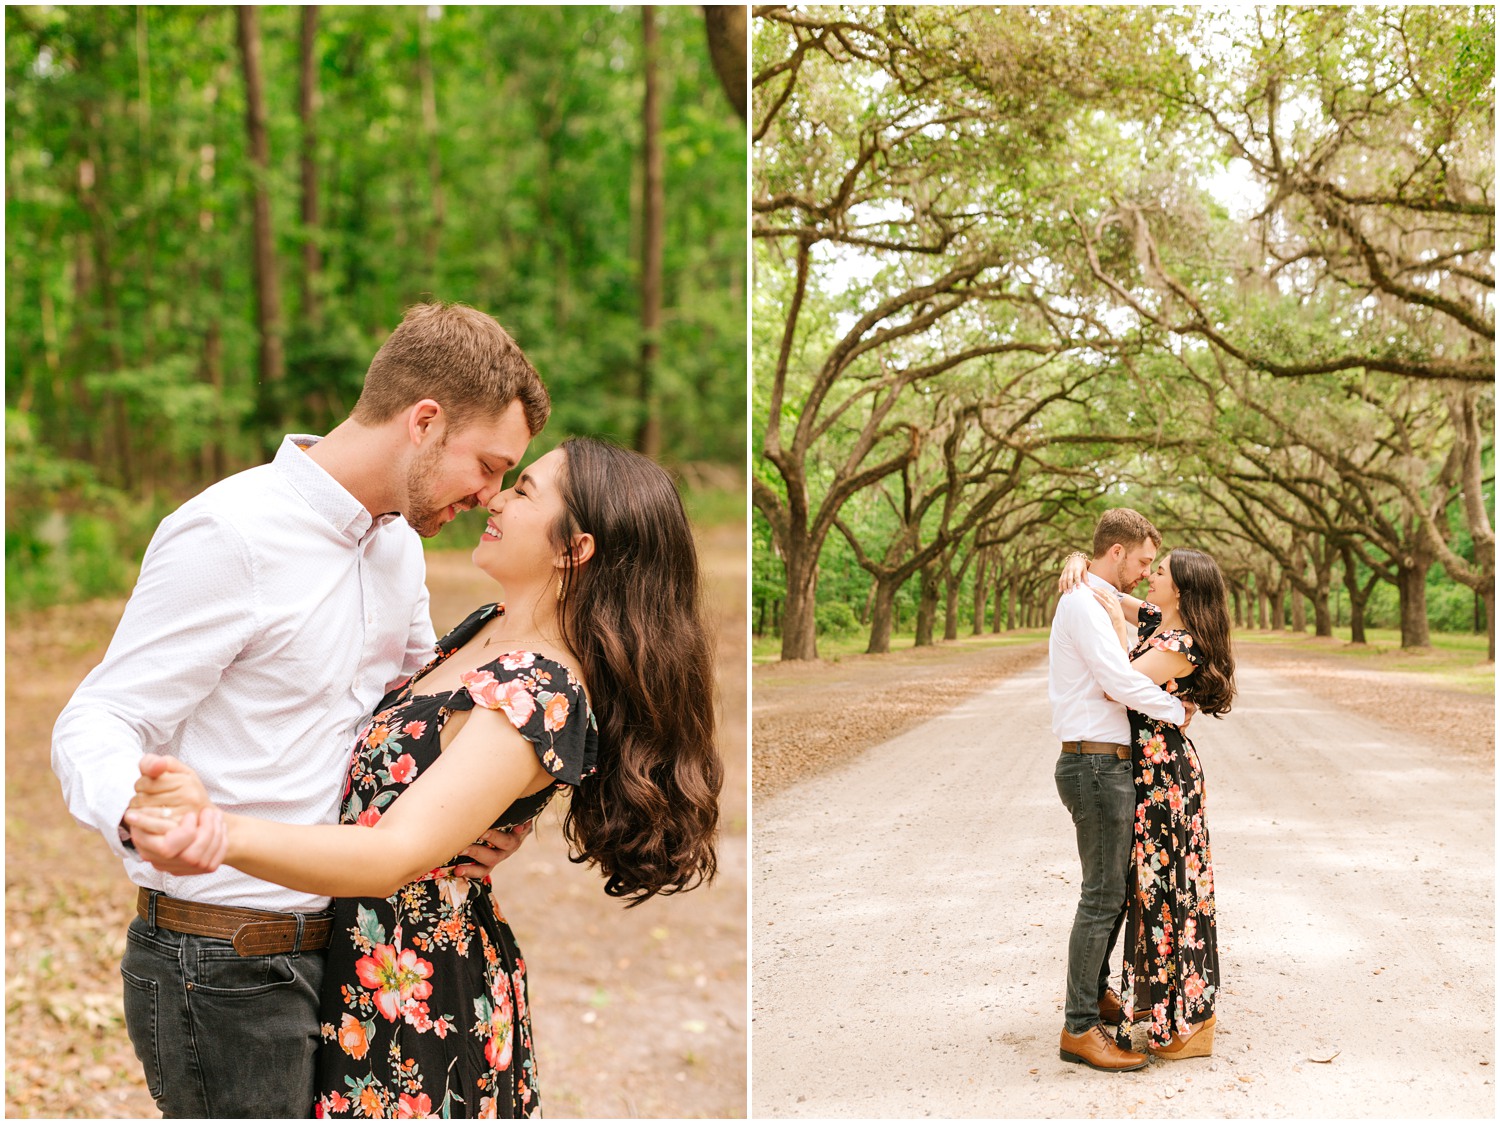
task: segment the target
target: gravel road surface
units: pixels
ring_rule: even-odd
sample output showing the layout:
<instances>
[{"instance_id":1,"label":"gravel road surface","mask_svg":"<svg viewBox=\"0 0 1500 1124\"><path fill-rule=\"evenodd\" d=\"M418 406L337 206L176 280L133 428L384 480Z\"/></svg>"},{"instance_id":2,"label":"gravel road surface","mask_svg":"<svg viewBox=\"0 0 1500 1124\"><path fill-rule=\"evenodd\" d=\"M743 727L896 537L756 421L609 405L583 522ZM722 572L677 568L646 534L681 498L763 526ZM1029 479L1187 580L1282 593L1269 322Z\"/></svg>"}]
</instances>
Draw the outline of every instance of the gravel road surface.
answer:
<instances>
[{"instance_id":1,"label":"gravel road surface","mask_svg":"<svg viewBox=\"0 0 1500 1124\"><path fill-rule=\"evenodd\" d=\"M753 813L753 1114L762 1117L1490 1117L1494 1115L1494 790L1492 757L1457 753L1334 707L1279 673L1242 659L1235 711L1221 722L1200 717L1191 730L1205 768L1217 887L1223 983L1214 1056L1110 1075L1058 1060L1066 945L1080 878L1071 824L1056 795L1044 665L1023 670L841 766L756 800Z\"/></svg>"}]
</instances>

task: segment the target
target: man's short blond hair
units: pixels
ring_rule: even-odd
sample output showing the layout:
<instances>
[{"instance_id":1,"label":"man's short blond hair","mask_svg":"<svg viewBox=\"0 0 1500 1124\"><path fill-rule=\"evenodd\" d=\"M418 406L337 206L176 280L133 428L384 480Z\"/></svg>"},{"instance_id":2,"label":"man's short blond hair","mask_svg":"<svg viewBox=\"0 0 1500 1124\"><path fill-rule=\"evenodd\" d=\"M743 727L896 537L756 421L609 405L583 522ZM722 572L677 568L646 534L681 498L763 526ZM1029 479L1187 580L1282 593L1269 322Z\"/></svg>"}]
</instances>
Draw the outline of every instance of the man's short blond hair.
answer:
<instances>
[{"instance_id":1,"label":"man's short blond hair","mask_svg":"<svg viewBox=\"0 0 1500 1124\"><path fill-rule=\"evenodd\" d=\"M425 397L437 401L446 414L450 431L460 429L471 422L495 418L514 401L521 401L530 433L539 433L550 413L550 398L539 377L517 343L495 319L473 308L459 303L438 302L413 305L373 358L351 417L360 424L375 425L386 421Z\"/></svg>"},{"instance_id":2,"label":"man's short blond hair","mask_svg":"<svg viewBox=\"0 0 1500 1124\"><path fill-rule=\"evenodd\" d=\"M1107 510L1100 518L1096 526L1093 543L1093 557L1102 557L1115 544L1120 544L1128 551L1148 539L1159 550L1162 540L1161 534L1147 519L1135 510L1126 507Z\"/></svg>"}]
</instances>

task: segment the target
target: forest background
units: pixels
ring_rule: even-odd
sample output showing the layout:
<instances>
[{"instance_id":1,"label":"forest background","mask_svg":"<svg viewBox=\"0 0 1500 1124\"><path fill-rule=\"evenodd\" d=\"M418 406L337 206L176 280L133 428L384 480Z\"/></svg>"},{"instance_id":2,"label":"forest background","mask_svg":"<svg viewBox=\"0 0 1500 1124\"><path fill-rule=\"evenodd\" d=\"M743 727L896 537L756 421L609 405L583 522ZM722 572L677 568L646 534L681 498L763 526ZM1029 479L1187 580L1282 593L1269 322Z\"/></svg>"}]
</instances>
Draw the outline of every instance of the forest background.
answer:
<instances>
[{"instance_id":1,"label":"forest background","mask_svg":"<svg viewBox=\"0 0 1500 1124\"><path fill-rule=\"evenodd\" d=\"M373 353L412 302L455 299L492 313L513 333L549 385L555 412L533 455L573 432L607 435L665 458L694 482L743 493L745 331L743 27L737 52L716 19L726 82L715 71L704 9L568 7L31 7L7 7L6 226L6 575L9 604L33 606L123 591L158 519L207 483L264 459L286 429L323 433L349 410Z\"/></svg>"},{"instance_id":2,"label":"forest background","mask_svg":"<svg viewBox=\"0 0 1500 1124\"><path fill-rule=\"evenodd\" d=\"M753 616L757 658L795 660L850 651L887 652L899 631L919 645L1046 624L1063 554L1090 544L1092 523L1107 506L1137 506L1175 543L1209 549L1224 567L1240 630L1290 629L1424 650L1439 629L1468 634L1474 659L1494 661L1494 32L1492 7L999 8L759 7L752 25L754 307Z\"/></svg>"},{"instance_id":3,"label":"forest background","mask_svg":"<svg viewBox=\"0 0 1500 1124\"><path fill-rule=\"evenodd\" d=\"M555 409L530 458L572 433L602 434L654 454L679 477L695 527L718 644L720 747L726 763L718 876L712 886L626 912L602 893L597 871L569 863L555 811L495 880L530 963L543 1099L551 1116L729 1117L745 1113L747 762L745 668L746 35L744 9L683 7L7 7L6 12L6 806L6 1116L145 1117L155 1110L121 1021L119 961L135 897L115 858L64 811L47 759L51 724L82 676L100 660L157 520L215 479L264 460L285 431L326 432L352 405L371 357L411 303L433 297L487 310L515 335L549 386ZM478 537L484 513L471 513L427 544L434 623L440 634L495 592L464 556Z\"/></svg>"}]
</instances>

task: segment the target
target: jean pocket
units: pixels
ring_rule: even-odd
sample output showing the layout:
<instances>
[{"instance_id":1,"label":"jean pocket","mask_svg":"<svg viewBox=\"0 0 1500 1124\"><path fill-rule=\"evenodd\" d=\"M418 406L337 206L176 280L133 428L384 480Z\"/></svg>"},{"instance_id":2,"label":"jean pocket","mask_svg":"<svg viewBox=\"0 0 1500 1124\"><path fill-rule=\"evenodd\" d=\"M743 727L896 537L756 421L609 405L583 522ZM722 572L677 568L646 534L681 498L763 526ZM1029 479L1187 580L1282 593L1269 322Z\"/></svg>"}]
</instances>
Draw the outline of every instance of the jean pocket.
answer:
<instances>
[{"instance_id":1,"label":"jean pocket","mask_svg":"<svg viewBox=\"0 0 1500 1124\"><path fill-rule=\"evenodd\" d=\"M218 948L200 948L197 953L193 989L199 993L245 998L269 993L294 985L298 979L285 954L257 956L241 956L230 947Z\"/></svg>"},{"instance_id":2,"label":"jean pocket","mask_svg":"<svg viewBox=\"0 0 1500 1124\"><path fill-rule=\"evenodd\" d=\"M163 1092L158 1034L158 1020L157 981L137 976L122 968L124 1013L127 1031L143 1069L149 1092L153 1099L159 1100Z\"/></svg>"}]
</instances>

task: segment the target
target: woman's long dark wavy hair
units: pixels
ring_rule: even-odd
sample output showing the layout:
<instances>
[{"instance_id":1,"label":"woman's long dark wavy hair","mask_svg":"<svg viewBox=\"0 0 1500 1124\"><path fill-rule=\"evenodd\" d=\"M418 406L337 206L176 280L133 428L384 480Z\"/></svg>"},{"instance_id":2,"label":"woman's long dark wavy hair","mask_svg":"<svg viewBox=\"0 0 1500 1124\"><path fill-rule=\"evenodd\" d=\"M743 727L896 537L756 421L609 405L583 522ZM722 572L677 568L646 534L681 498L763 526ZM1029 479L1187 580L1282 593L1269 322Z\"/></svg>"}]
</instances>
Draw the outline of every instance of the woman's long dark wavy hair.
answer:
<instances>
[{"instance_id":1,"label":"woman's long dark wavy hair","mask_svg":"<svg viewBox=\"0 0 1500 1124\"><path fill-rule=\"evenodd\" d=\"M723 766L715 741L715 673L713 649L700 602L700 577L694 540L681 500L669 474L649 458L594 438L570 438L561 443L566 457L559 488L567 510L552 534L560 549L580 532L594 536L593 556L563 573L558 614L562 637L577 658L599 727L599 771L574 789L564 825L573 861L597 864L606 878L606 892L636 905L654 895L677 893L712 879L716 869L715 841Z\"/></svg>"},{"instance_id":2,"label":"woman's long dark wavy hair","mask_svg":"<svg viewBox=\"0 0 1500 1124\"><path fill-rule=\"evenodd\" d=\"M1168 555L1170 577L1179 595L1179 614L1187 631L1192 635L1195 652L1203 658L1195 672L1179 680L1179 693L1207 714L1221 716L1229 712L1235 692L1233 655L1230 638L1231 626L1226 582L1217 562L1207 553L1187 548L1173 548Z\"/></svg>"}]
</instances>

